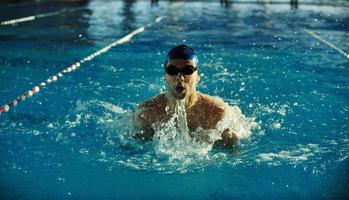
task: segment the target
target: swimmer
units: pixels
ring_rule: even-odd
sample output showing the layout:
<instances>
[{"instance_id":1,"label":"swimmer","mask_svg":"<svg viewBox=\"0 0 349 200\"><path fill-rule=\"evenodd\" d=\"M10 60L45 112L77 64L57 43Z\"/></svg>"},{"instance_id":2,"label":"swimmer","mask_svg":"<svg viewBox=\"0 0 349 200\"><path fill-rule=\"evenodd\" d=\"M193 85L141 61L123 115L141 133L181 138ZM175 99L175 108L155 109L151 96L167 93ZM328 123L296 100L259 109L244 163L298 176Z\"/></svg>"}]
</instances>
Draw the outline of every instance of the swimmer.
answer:
<instances>
[{"instance_id":1,"label":"swimmer","mask_svg":"<svg viewBox=\"0 0 349 200\"><path fill-rule=\"evenodd\" d=\"M171 49L167 55L164 65L165 79L167 86L167 92L158 95L146 101L140 105L135 117L136 122L141 131L136 134L135 137L142 140L150 140L153 136L155 132L152 125L157 122L166 122L175 112L176 104L178 100L184 102L186 113L189 132L193 132L199 128L207 130L216 128L217 124L224 116L230 106L223 102L220 98L211 96L198 92L196 88L197 84L200 80L200 76L198 70L198 60L193 49L185 45L180 45ZM228 128L221 132L221 140L216 141L214 145L219 147L230 148L234 147L238 141L238 137L233 131Z\"/></svg>"}]
</instances>

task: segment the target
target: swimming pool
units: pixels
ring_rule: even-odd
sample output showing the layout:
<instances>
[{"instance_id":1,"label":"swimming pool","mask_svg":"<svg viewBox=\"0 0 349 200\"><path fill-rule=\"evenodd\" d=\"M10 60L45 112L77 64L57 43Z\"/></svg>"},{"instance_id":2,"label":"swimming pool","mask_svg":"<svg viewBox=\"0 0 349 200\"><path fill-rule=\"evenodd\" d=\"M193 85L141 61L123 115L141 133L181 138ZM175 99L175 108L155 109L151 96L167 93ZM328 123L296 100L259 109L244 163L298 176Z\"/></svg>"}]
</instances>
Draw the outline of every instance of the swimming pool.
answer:
<instances>
[{"instance_id":1,"label":"swimming pool","mask_svg":"<svg viewBox=\"0 0 349 200\"><path fill-rule=\"evenodd\" d=\"M349 92L348 59L336 50L323 43L305 30L309 30L348 53L348 7L300 5L294 9L288 4L221 4L217 2L160 2L152 4L148 1L91 1L86 3L69 5L73 11L40 18L15 25L0 27L0 88L1 94L0 105L4 105L42 81L138 28L152 22L143 32L133 37L131 41L114 47L107 52L82 65L78 70L64 76L56 83L48 85L37 94L0 115L0 189L1 199L163 199L348 199L348 155L349 149L348 108ZM142 145L129 138L127 133L131 130L131 115L137 104L165 90L162 66L165 55L170 48L179 43L187 43L198 51L201 80L198 86L203 93L221 97L232 106L237 106L246 118L240 126L253 132L250 137L241 141L239 148L233 152L219 150L191 149L193 153L183 154L179 146L171 148L165 154L159 153L158 145L150 143ZM43 3L37 5L29 4L21 5L24 11L18 13L19 6L1 8L1 21L38 14L54 12L66 7L61 5L48 6ZM165 16L161 22L153 23L158 16Z\"/></svg>"}]
</instances>

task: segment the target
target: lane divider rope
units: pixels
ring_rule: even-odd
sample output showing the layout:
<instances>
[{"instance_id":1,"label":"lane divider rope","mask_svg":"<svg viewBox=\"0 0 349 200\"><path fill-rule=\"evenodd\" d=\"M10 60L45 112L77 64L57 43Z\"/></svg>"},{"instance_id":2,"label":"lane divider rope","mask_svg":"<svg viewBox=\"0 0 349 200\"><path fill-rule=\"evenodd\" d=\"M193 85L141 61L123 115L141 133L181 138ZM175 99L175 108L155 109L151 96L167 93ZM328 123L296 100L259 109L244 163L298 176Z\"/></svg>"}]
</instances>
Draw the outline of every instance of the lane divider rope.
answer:
<instances>
[{"instance_id":1,"label":"lane divider rope","mask_svg":"<svg viewBox=\"0 0 349 200\"><path fill-rule=\"evenodd\" d=\"M0 24L1 26L12 25L23 22L32 21L38 18L43 18L52 16L61 14L62 13L69 12L73 12L79 10L86 9L84 8L76 8L72 9L64 9L57 11L46 13L35 15L25 17L9 20L4 21L0 22Z\"/></svg>"},{"instance_id":2,"label":"lane divider rope","mask_svg":"<svg viewBox=\"0 0 349 200\"><path fill-rule=\"evenodd\" d=\"M145 25L118 39L106 46L98 50L77 62L63 70L52 76L51 76L46 80L37 85L12 101L1 107L0 108L0 114L9 111L10 108L17 105L18 103L23 101L30 97L39 92L41 88L45 87L47 85L57 81L58 79L71 72L74 71L80 67L84 63L92 60L96 57L109 51L111 48L124 43L129 42L132 38L133 37L138 34L144 32L145 28L149 27L155 24L156 23L158 23L165 17L161 16L156 18L155 22Z\"/></svg>"},{"instance_id":3,"label":"lane divider rope","mask_svg":"<svg viewBox=\"0 0 349 200\"><path fill-rule=\"evenodd\" d=\"M330 42L322 38L318 35L314 33L314 32L307 29L304 29L304 31L316 39L320 41L333 49L337 51L341 54L344 55L348 60L349 58L349 54L344 51L336 46Z\"/></svg>"}]
</instances>

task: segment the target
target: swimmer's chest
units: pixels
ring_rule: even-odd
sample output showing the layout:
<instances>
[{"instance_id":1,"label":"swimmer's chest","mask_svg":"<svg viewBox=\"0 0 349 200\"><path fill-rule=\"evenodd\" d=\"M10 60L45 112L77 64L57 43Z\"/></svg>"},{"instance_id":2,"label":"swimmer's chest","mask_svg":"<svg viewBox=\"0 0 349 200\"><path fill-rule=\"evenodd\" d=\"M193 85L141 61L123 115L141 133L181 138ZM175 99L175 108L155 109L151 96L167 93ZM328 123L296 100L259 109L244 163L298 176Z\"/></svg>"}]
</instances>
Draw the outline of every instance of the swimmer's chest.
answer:
<instances>
[{"instance_id":1,"label":"swimmer's chest","mask_svg":"<svg viewBox=\"0 0 349 200\"><path fill-rule=\"evenodd\" d=\"M198 128L202 128L207 130L210 129L215 128L217 122L215 122L214 117L215 113L209 113L204 110L193 109L189 109L186 113L187 113L187 124L190 131L192 132L198 129ZM164 106L162 107L157 109L157 119L152 122L155 123L160 121L161 122L167 122L173 115L173 113L170 113L166 112L166 107Z\"/></svg>"}]
</instances>

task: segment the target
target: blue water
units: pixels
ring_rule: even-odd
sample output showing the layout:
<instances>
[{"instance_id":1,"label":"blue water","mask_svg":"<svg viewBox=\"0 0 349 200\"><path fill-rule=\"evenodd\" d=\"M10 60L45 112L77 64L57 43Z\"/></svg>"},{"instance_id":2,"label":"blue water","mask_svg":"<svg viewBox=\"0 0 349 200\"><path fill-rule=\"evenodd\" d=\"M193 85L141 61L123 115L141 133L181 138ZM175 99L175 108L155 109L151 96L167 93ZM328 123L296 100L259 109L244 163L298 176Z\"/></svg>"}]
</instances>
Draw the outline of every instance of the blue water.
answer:
<instances>
[{"instance_id":1,"label":"blue water","mask_svg":"<svg viewBox=\"0 0 349 200\"><path fill-rule=\"evenodd\" d=\"M0 26L0 104L4 105L39 83L113 41L146 24L154 22L157 16L166 16L161 22L153 25L127 43L115 47L66 76L0 116L0 199L194 199L348 199L349 153L349 98L348 59L305 32L304 28L309 29L348 53L349 8L336 6L316 6L299 4L297 8L284 4L235 4L225 5L218 2L160 2L152 4L148 1L91 1L86 3L61 5L31 4L0 8L0 20L6 20L59 10L67 7L76 9L75 11L8 26ZM245 120L240 126L251 131L251 135L240 142L238 149L231 151L214 149L206 153L199 149L190 149L195 153L189 153L175 158L171 155L158 153L158 146L153 143L141 144L131 138L129 134L132 130L132 113L138 104L166 89L164 85L162 64L167 51L172 47L182 42L192 46L198 51L201 80L198 86L199 91L222 98L232 106L240 109ZM182 152L174 147L173 152Z\"/></svg>"}]
</instances>

